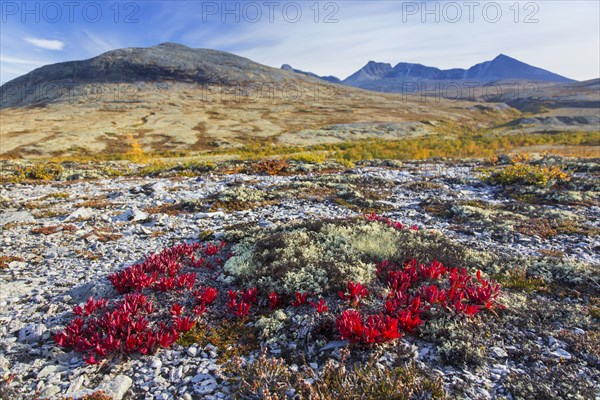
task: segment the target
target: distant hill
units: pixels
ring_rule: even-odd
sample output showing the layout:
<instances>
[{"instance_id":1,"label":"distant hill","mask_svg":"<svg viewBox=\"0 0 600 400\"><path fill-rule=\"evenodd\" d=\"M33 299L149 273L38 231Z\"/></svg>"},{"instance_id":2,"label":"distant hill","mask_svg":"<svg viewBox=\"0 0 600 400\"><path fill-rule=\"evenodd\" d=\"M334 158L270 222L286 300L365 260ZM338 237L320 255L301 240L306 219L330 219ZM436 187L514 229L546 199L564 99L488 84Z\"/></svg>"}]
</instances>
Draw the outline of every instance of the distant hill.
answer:
<instances>
[{"instance_id":1,"label":"distant hill","mask_svg":"<svg viewBox=\"0 0 600 400\"><path fill-rule=\"evenodd\" d=\"M482 84L492 82L508 80L524 80L540 82L563 83L571 83L576 81L540 68L532 66L505 55L501 54L492 60L477 64L467 69L456 68L444 70L437 68L420 64L401 62L393 67L388 63L370 61L359 70L340 82L346 85L372 90L386 92L402 92L404 83L417 83L422 82L429 83L455 81L474 81ZM337 83L338 79L334 77L320 77L313 73L292 69L289 65L285 65L281 68Z\"/></svg>"},{"instance_id":2,"label":"distant hill","mask_svg":"<svg viewBox=\"0 0 600 400\"><path fill-rule=\"evenodd\" d=\"M306 76L301 76L263 65L230 53L207 49L195 49L176 43L164 43L156 46L145 48L128 48L113 50L87 60L63 62L44 66L8 82L2 86L2 96L0 107L10 107L40 104L57 100L67 88L85 85L146 82L169 82L203 84L240 85L256 85L264 83L289 83L293 82L314 83L320 82ZM62 90L52 90L57 86Z\"/></svg>"},{"instance_id":3,"label":"distant hill","mask_svg":"<svg viewBox=\"0 0 600 400\"><path fill-rule=\"evenodd\" d=\"M284 64L280 69L284 70L297 73L306 75L311 77L320 79L333 83L341 83L340 79L334 76L318 76L318 75L311 72L306 72L301 70L295 69L291 66L288 64Z\"/></svg>"}]
</instances>

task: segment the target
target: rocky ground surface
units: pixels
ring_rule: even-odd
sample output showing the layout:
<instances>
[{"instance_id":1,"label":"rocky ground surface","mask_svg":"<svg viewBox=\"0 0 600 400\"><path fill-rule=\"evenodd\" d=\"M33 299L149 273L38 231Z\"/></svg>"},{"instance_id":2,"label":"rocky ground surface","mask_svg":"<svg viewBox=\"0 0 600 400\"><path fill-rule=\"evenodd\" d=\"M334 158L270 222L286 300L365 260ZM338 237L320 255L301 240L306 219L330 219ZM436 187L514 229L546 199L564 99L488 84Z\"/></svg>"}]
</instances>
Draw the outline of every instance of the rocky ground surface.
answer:
<instances>
[{"instance_id":1,"label":"rocky ground surface","mask_svg":"<svg viewBox=\"0 0 600 400\"><path fill-rule=\"evenodd\" d=\"M486 171L502 166L472 162L366 163L353 167L304 172L297 170L277 175L218 170L190 176L142 177L131 176L65 181L4 183L0 188L2 237L0 276L0 373L3 377L0 399L79 397L101 390L116 399L235 398L240 391L227 349L210 343L176 345L153 355L124 357L99 365L86 365L78 353L57 348L51 336L73 318L72 307L93 296L116 296L106 276L141 259L145 255L182 242L228 237L228 232L245 227L267 231L294 222L353 217L375 212L424 230L438 230L458 244L511 259L511 268L485 271L505 286L501 301L508 309L460 322L460 329L452 330L455 323L425 330L422 334L407 335L390 347L356 351L362 357L377 355L376 365L387 368L401 361L440 380L448 397L479 399L496 398L600 398L600 327L599 322L600 206L599 171L598 162L562 160L572 177L568 184L551 187L490 185L484 178ZM334 339L303 364L290 362L289 369L320 371L328 359L340 362L346 343ZM250 365L261 357L260 347L240 353L242 365ZM282 356L282 348L261 344L269 348L265 356ZM528 271L522 276L512 273L521 265ZM285 310L292 315L299 310Z\"/></svg>"}]
</instances>

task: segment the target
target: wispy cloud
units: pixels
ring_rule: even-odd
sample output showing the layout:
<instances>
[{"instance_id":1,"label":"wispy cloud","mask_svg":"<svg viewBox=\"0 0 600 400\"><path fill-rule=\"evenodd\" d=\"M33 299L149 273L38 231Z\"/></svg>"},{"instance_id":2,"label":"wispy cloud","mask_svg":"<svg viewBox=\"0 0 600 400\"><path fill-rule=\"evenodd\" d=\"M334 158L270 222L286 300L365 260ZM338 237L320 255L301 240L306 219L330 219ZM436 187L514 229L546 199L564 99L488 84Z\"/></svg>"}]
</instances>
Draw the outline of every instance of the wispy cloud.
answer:
<instances>
[{"instance_id":1,"label":"wispy cloud","mask_svg":"<svg viewBox=\"0 0 600 400\"><path fill-rule=\"evenodd\" d=\"M51 61L45 60L41 60L24 58L8 56L1 53L0 57L0 61L3 62L23 65L34 66L44 65L49 63Z\"/></svg>"},{"instance_id":2,"label":"wispy cloud","mask_svg":"<svg viewBox=\"0 0 600 400\"><path fill-rule=\"evenodd\" d=\"M102 37L87 30L83 31L85 36L82 38L81 43L87 54L94 56L120 47L120 45L115 41L108 40Z\"/></svg>"},{"instance_id":3,"label":"wispy cloud","mask_svg":"<svg viewBox=\"0 0 600 400\"><path fill-rule=\"evenodd\" d=\"M38 38L27 37L23 39L28 43L40 48L48 50L63 50L65 43L59 40L42 39Z\"/></svg>"}]
</instances>

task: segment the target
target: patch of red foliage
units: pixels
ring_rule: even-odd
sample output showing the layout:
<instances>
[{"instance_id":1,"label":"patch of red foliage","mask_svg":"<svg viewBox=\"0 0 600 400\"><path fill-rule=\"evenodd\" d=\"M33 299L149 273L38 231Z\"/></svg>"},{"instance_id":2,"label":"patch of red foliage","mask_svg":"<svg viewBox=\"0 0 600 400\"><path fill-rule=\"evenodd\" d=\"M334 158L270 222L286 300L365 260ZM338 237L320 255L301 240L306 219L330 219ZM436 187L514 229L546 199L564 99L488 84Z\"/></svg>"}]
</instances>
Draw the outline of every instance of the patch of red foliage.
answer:
<instances>
[{"instance_id":1,"label":"patch of red foliage","mask_svg":"<svg viewBox=\"0 0 600 400\"><path fill-rule=\"evenodd\" d=\"M301 293L299 292L295 292L295 300L291 302L291 305L294 307L299 307L302 305L307 303L308 293L308 292Z\"/></svg>"},{"instance_id":2,"label":"patch of red foliage","mask_svg":"<svg viewBox=\"0 0 600 400\"><path fill-rule=\"evenodd\" d=\"M368 289L361 284L350 281L347 285L347 290L345 293L341 291L338 292L339 297L343 300L348 301L352 307L358 307L360 304L362 299L368 295Z\"/></svg>"},{"instance_id":3,"label":"patch of red foliage","mask_svg":"<svg viewBox=\"0 0 600 400\"><path fill-rule=\"evenodd\" d=\"M85 304L74 306L73 311L76 316L64 330L54 334L54 340L59 346L76 350L84 354L85 362L94 364L115 354L139 353L148 354L170 346L184 333L193 328L198 320L220 296L216 287L199 285L198 268L206 268L211 271L223 265L230 254L225 253L226 242L200 244L180 244L148 256L142 261L109 276L109 280L123 297L114 301L90 298ZM345 290L337 293L348 309L337 308L336 326L340 337L357 344L370 345L392 341L407 333L414 333L429 317L443 313L452 316L472 317L482 311L504 307L496 302L500 292L500 285L482 278L480 270L473 277L465 269L449 268L436 261L424 265L413 259L401 264L386 260L377 265L377 281L369 287L357 282L348 282ZM267 304L271 310L285 305L285 300L273 290L264 299L260 299L257 287L244 290L228 290L225 305L231 316L244 318L250 315L253 306L259 307ZM324 298L308 302L309 292L296 292L294 298L289 304L295 308L309 303L319 314L328 313L331 309ZM419 229L415 227L408 228L396 221L373 214L366 217L370 221L382 222L395 229ZM173 302L167 307L158 308L152 299L166 299ZM369 302L369 296L378 300Z\"/></svg>"},{"instance_id":4,"label":"patch of red foliage","mask_svg":"<svg viewBox=\"0 0 600 400\"><path fill-rule=\"evenodd\" d=\"M476 276L469 275L465 269L448 269L436 260L429 264L420 264L414 259L400 266L390 261L384 261L377 266L377 275L388 291L379 314L362 316L358 310L346 310L335 320L341 338L357 343L366 344L379 343L394 339L401 336L392 337L389 331L392 327L398 330L399 334L403 332L414 333L416 329L425 322L421 317L431 313L432 309L452 315L464 315L470 318L484 309L503 308L496 300L500 292L500 286L481 277L481 272L477 271ZM356 301L360 293L365 295L359 298L366 298L366 289L356 283L348 282L348 293L340 293L341 299L354 300L354 306L359 305Z\"/></svg>"},{"instance_id":5,"label":"patch of red foliage","mask_svg":"<svg viewBox=\"0 0 600 400\"><path fill-rule=\"evenodd\" d=\"M118 292L125 295L122 299L112 300L90 298L84 306L78 305L72 309L76 316L65 329L54 335L54 341L61 347L77 350L82 353L87 363L94 364L115 354L138 352L142 354L154 353L159 347L169 347L178 339L180 334L193 328L197 320L218 297L216 288L208 287L194 289L197 279L196 272L183 273L182 269L186 267L196 268L203 267L213 268L224 263L225 257L220 257L226 242L216 244L210 243L203 245L198 243L177 245L156 254L151 254L141 262L109 276L110 281ZM180 295L186 293L195 301L197 307L190 305L191 315L184 315L188 309L185 305L175 302L165 310L158 310L150 296L167 296L171 290Z\"/></svg>"}]
</instances>

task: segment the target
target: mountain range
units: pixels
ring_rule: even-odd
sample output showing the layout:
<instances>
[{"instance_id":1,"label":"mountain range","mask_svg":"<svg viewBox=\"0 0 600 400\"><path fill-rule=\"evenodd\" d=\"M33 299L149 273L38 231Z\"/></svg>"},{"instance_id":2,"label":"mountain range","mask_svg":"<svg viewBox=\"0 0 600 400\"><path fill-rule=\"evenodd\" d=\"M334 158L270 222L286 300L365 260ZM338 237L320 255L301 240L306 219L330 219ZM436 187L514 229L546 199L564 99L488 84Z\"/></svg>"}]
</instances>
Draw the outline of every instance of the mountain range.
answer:
<instances>
[{"instance_id":1,"label":"mountain range","mask_svg":"<svg viewBox=\"0 0 600 400\"><path fill-rule=\"evenodd\" d=\"M429 84L436 83L477 82L481 84L509 80L524 80L548 83L571 83L576 81L543 69L532 66L502 54L492 60L477 64L467 69L456 68L445 70L419 64L401 62L393 67L388 63L370 61L362 68L343 80L333 76L322 76L296 69L285 63L279 70L262 65L246 58L225 52L207 49L193 49L180 44L167 42L154 47L117 49L87 60L65 62L44 66L2 85L0 107L5 107L37 104L55 100L58 92L46 89L49 84L63 88L89 84L110 83L163 82L192 83L196 84L247 85L270 83L285 84L298 81L302 76L314 79L313 83L322 81L381 92L406 92L406 84L422 82ZM46 86L40 91L40 85ZM285 72L295 73L290 75Z\"/></svg>"},{"instance_id":2,"label":"mountain range","mask_svg":"<svg viewBox=\"0 0 600 400\"><path fill-rule=\"evenodd\" d=\"M388 63L370 61L362 68L343 80L332 76L321 77L313 73L294 69L286 64L281 68L323 79L327 81L367 89L388 92L400 91L400 83L420 81L470 81L484 83L508 80L526 80L540 82L563 83L571 83L576 81L571 79L525 63L501 53L492 60L477 64L467 69L456 68L444 70L437 68L420 64L401 62L393 67Z\"/></svg>"}]
</instances>

